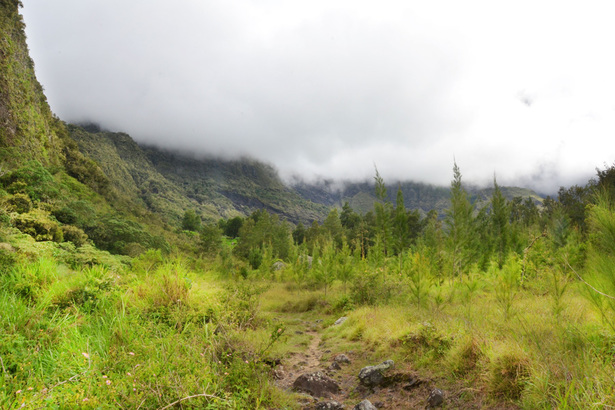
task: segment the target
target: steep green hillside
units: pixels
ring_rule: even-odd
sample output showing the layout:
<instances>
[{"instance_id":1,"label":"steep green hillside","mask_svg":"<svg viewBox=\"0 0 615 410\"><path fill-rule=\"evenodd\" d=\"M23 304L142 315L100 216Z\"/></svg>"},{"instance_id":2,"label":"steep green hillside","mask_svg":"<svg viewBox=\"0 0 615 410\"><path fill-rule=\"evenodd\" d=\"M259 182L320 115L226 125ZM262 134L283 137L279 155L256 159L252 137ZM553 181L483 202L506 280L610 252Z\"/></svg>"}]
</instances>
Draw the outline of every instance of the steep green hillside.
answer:
<instances>
[{"instance_id":1,"label":"steep green hillside","mask_svg":"<svg viewBox=\"0 0 615 410\"><path fill-rule=\"evenodd\" d=\"M5 167L11 167L21 161L35 159L47 164L58 164L61 147L57 134L57 124L52 115L41 87L34 74L34 65L29 55L25 39L24 24L21 16L18 12L18 1L8 0L0 2L0 159Z\"/></svg>"},{"instance_id":2,"label":"steep green hillside","mask_svg":"<svg viewBox=\"0 0 615 410\"><path fill-rule=\"evenodd\" d=\"M327 212L327 206L306 200L284 185L273 168L263 163L247 159L227 160L209 158L197 159L147 146L140 146L127 134L101 131L89 128L92 132L75 125L68 125L70 134L83 154L94 159L101 166L113 187L132 203L140 205L157 214L170 223L178 224L187 209L195 209L205 221L251 214L255 209L264 209L277 214L292 222L322 220Z\"/></svg>"},{"instance_id":3,"label":"steep green hillside","mask_svg":"<svg viewBox=\"0 0 615 410\"><path fill-rule=\"evenodd\" d=\"M195 159L173 153L162 151L152 147L144 148L148 157L159 172L183 191L185 195L203 205L213 203L220 215L226 217L238 214L248 214L257 209L263 209L279 215L292 222L308 222L325 219L328 208L327 204L319 204L303 198L283 183L274 169L266 164L245 158L237 160L224 160L209 158Z\"/></svg>"}]
</instances>

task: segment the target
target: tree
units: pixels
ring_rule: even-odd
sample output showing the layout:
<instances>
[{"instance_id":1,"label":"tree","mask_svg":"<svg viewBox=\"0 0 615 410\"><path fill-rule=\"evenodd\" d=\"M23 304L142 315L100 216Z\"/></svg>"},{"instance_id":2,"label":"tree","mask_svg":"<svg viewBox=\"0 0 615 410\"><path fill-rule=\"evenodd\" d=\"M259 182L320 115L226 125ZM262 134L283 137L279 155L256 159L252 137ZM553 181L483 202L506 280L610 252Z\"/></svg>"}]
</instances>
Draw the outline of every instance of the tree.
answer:
<instances>
[{"instance_id":1,"label":"tree","mask_svg":"<svg viewBox=\"0 0 615 410\"><path fill-rule=\"evenodd\" d=\"M216 254L221 249L222 245L222 232L220 228L215 224L207 224L202 227L200 234L200 244L201 248L206 255L212 256Z\"/></svg>"},{"instance_id":2,"label":"tree","mask_svg":"<svg viewBox=\"0 0 615 410\"><path fill-rule=\"evenodd\" d=\"M396 207L393 216L393 247L397 255L402 254L404 250L410 245L409 216L405 209L403 193L400 185L398 188L396 200Z\"/></svg>"},{"instance_id":3,"label":"tree","mask_svg":"<svg viewBox=\"0 0 615 410\"><path fill-rule=\"evenodd\" d=\"M447 241L451 258L450 272L453 276L457 276L463 273L467 270L472 252L473 208L469 200L467 193L462 185L462 177L459 169L455 161L453 169L454 176L451 183L450 194L451 205L447 211L445 221L448 231Z\"/></svg>"},{"instance_id":4,"label":"tree","mask_svg":"<svg viewBox=\"0 0 615 410\"><path fill-rule=\"evenodd\" d=\"M340 250L344 241L343 228L336 208L332 208L323 224L323 226L327 232L330 238L333 242L336 248Z\"/></svg>"},{"instance_id":5,"label":"tree","mask_svg":"<svg viewBox=\"0 0 615 410\"><path fill-rule=\"evenodd\" d=\"M297 245L301 245L304 241L306 236L306 231L307 233L305 226L300 222L299 222L294 230L293 229L292 236L295 244Z\"/></svg>"},{"instance_id":6,"label":"tree","mask_svg":"<svg viewBox=\"0 0 615 410\"><path fill-rule=\"evenodd\" d=\"M197 215L195 211L191 209L185 211L182 221L182 229L184 230L198 232L201 226L201 218Z\"/></svg>"},{"instance_id":7,"label":"tree","mask_svg":"<svg viewBox=\"0 0 615 410\"><path fill-rule=\"evenodd\" d=\"M240 257L247 259L251 253L262 251L264 245L271 245L273 250L273 258L287 259L290 253L292 242L290 228L286 222L280 220L277 215L272 215L263 210L257 210L245 220L239 231L238 241L234 251Z\"/></svg>"},{"instance_id":8,"label":"tree","mask_svg":"<svg viewBox=\"0 0 615 410\"><path fill-rule=\"evenodd\" d=\"M340 213L340 221L344 230L344 235L348 244L352 250L356 248L362 248L364 229L362 217L352 209L348 202L345 202Z\"/></svg>"},{"instance_id":9,"label":"tree","mask_svg":"<svg viewBox=\"0 0 615 410\"><path fill-rule=\"evenodd\" d=\"M385 256L388 254L392 240L391 217L391 205L388 200L386 187L384 181L380 175L377 168L375 170L376 174L375 178L375 191L377 199L374 205L374 210L376 218L376 224L381 242L383 251Z\"/></svg>"},{"instance_id":10,"label":"tree","mask_svg":"<svg viewBox=\"0 0 615 410\"><path fill-rule=\"evenodd\" d=\"M244 220L241 216L236 216L226 221L224 228L224 235L230 238L237 238L242 225L243 225Z\"/></svg>"},{"instance_id":11,"label":"tree","mask_svg":"<svg viewBox=\"0 0 615 410\"><path fill-rule=\"evenodd\" d=\"M567 189L561 187L558 192L558 199L563 211L567 216L573 225L579 228L583 232L585 232L587 228L586 223L586 210L591 201L592 194L592 190L590 185L583 187L575 185Z\"/></svg>"},{"instance_id":12,"label":"tree","mask_svg":"<svg viewBox=\"0 0 615 410\"><path fill-rule=\"evenodd\" d=\"M491 227L494 243L494 250L496 254L498 265L501 269L504 264L509 248L509 211L506 200L503 195L494 176L494 189L491 202Z\"/></svg>"}]
</instances>

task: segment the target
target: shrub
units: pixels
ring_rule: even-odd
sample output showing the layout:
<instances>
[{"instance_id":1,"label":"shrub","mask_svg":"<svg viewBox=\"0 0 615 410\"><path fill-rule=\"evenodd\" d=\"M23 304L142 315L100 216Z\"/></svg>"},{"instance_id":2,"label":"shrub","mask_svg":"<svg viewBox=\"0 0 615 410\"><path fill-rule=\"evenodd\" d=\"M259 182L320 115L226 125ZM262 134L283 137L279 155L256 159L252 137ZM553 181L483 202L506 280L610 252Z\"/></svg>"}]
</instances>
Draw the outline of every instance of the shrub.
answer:
<instances>
[{"instance_id":1,"label":"shrub","mask_svg":"<svg viewBox=\"0 0 615 410\"><path fill-rule=\"evenodd\" d=\"M465 376L475 370L479 361L484 355L481 349L481 347L477 339L473 337L467 337L458 342L455 347L451 349L448 360L451 369L453 373L459 376Z\"/></svg>"},{"instance_id":2,"label":"shrub","mask_svg":"<svg viewBox=\"0 0 615 410\"><path fill-rule=\"evenodd\" d=\"M10 205L10 210L21 214L29 212L32 208L32 202L29 196L25 194L21 193L17 193L7 200L9 207Z\"/></svg>"},{"instance_id":3,"label":"shrub","mask_svg":"<svg viewBox=\"0 0 615 410\"><path fill-rule=\"evenodd\" d=\"M13 193L27 193L34 201L47 201L57 197L59 193L52 175L39 161L29 161L22 167L2 176L0 182L6 187L8 192Z\"/></svg>"},{"instance_id":4,"label":"shrub","mask_svg":"<svg viewBox=\"0 0 615 410\"><path fill-rule=\"evenodd\" d=\"M128 255L132 254L134 256L140 254L144 249L153 248L168 250L168 244L164 238L159 236L154 236L147 232L142 225L134 221L124 219L116 215L107 215L84 229L92 241L99 247L112 253ZM137 247L133 244L138 244L142 247Z\"/></svg>"},{"instance_id":5,"label":"shrub","mask_svg":"<svg viewBox=\"0 0 615 410\"><path fill-rule=\"evenodd\" d=\"M66 241L72 242L77 248L85 244L88 238L87 234L82 230L74 226L70 225L65 225L61 227L61 228L65 242Z\"/></svg>"},{"instance_id":6,"label":"shrub","mask_svg":"<svg viewBox=\"0 0 615 410\"><path fill-rule=\"evenodd\" d=\"M16 217L13 222L14 226L22 232L31 236L37 241L48 241L63 242L63 233L57 222L50 219L48 213L38 209L35 209L28 213L22 214Z\"/></svg>"},{"instance_id":7,"label":"shrub","mask_svg":"<svg viewBox=\"0 0 615 410\"><path fill-rule=\"evenodd\" d=\"M521 351L508 351L499 355L492 360L488 377L489 392L495 398L517 400L520 398L530 374L528 358Z\"/></svg>"},{"instance_id":8,"label":"shrub","mask_svg":"<svg viewBox=\"0 0 615 410\"><path fill-rule=\"evenodd\" d=\"M74 306L78 307L84 311L90 313L98 309L108 295L116 285L116 276L112 271L101 265L97 265L84 269L79 275L74 283L67 289L61 289L53 298L52 306L62 309Z\"/></svg>"}]
</instances>

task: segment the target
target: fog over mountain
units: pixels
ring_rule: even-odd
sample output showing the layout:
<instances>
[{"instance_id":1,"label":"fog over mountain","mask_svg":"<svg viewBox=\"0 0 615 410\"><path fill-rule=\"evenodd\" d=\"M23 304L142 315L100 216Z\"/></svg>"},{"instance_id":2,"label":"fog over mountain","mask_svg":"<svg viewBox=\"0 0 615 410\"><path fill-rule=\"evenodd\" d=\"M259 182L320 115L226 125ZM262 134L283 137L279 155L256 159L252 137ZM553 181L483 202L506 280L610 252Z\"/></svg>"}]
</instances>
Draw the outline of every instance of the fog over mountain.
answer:
<instances>
[{"instance_id":1,"label":"fog over mountain","mask_svg":"<svg viewBox=\"0 0 615 410\"><path fill-rule=\"evenodd\" d=\"M501 185L524 185L549 194L562 185L586 182L596 168L615 159L615 101L615 60L608 51L615 34L610 3L594 1L577 3L519 1L506 6L496 2L317 1L301 2L232 0L221 2L193 0L170 1L103 0L23 0L29 48L54 113L70 122L96 121L107 129L126 131L139 142L182 150L198 155L249 156L274 164L284 177L359 179L373 177L375 163L386 180L401 179L448 185L454 158L467 181L486 184L496 174Z\"/></svg>"}]
</instances>

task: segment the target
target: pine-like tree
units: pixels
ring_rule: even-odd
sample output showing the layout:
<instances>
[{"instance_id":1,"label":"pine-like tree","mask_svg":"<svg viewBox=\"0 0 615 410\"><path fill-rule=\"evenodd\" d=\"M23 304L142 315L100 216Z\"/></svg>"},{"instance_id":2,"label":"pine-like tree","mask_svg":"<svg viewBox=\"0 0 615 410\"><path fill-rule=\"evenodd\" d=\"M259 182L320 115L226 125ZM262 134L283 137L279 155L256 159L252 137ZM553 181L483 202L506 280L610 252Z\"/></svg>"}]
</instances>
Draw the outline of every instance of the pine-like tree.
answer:
<instances>
[{"instance_id":1,"label":"pine-like tree","mask_svg":"<svg viewBox=\"0 0 615 410\"><path fill-rule=\"evenodd\" d=\"M453 169L453 179L451 183L450 193L451 207L447 210L445 222L448 232L447 243L450 256L450 272L452 276L458 276L467 271L470 263L470 258L473 252L472 240L473 230L473 207L469 200L468 195L462 185L462 177L459 169L455 161Z\"/></svg>"}]
</instances>

